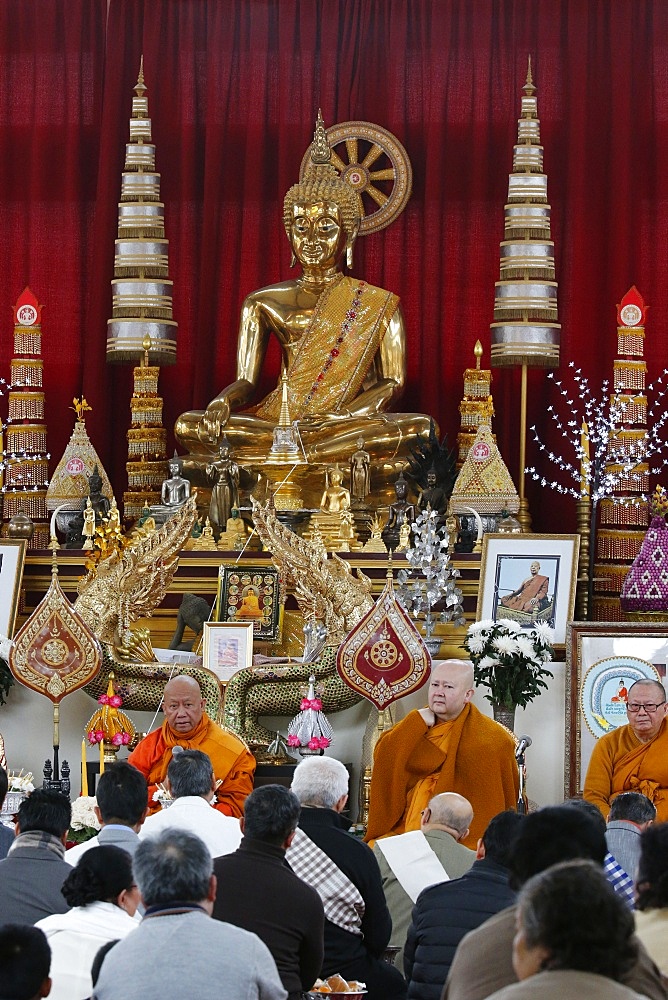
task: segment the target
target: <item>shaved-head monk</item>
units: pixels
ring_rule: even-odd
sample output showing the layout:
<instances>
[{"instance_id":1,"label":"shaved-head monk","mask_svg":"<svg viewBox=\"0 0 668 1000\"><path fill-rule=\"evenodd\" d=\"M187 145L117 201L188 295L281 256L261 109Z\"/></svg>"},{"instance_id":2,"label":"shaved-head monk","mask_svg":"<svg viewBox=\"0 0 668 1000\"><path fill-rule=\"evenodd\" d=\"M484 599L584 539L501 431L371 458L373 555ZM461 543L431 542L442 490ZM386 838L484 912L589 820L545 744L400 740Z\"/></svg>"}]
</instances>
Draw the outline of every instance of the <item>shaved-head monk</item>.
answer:
<instances>
[{"instance_id":1,"label":"shaved-head monk","mask_svg":"<svg viewBox=\"0 0 668 1000\"><path fill-rule=\"evenodd\" d=\"M612 798L621 792L636 791L648 797L657 809L656 822L668 822L668 733L666 691L659 681L643 679L634 683L628 690L626 707L628 724L619 727L601 737L594 746L585 778L583 797L597 806L607 820Z\"/></svg>"},{"instance_id":2,"label":"shaved-head monk","mask_svg":"<svg viewBox=\"0 0 668 1000\"><path fill-rule=\"evenodd\" d=\"M380 739L376 747L370 790L370 801L367 840L372 841L382 837L420 829L422 812L435 794L448 791L459 793L471 803L474 815L467 836L460 842L474 849L491 818L500 812L516 807L519 788L518 770L514 756L514 740L507 730L480 712L471 702L473 694L473 668L470 662L452 659L434 662L429 685L427 707L412 711Z\"/></svg>"},{"instance_id":3,"label":"shaved-head monk","mask_svg":"<svg viewBox=\"0 0 668 1000\"><path fill-rule=\"evenodd\" d=\"M147 735L138 745L129 758L129 762L144 774L149 784L149 803L151 813L161 807L152 800L158 782L163 782L175 748L200 750L207 754L213 764L215 779L219 782L212 805L226 815L240 817L243 813L243 803L252 790L255 760L243 742L229 731L224 730L208 717L199 685L195 679L184 674L173 678L165 685L163 703L165 720L160 728Z\"/></svg>"}]
</instances>

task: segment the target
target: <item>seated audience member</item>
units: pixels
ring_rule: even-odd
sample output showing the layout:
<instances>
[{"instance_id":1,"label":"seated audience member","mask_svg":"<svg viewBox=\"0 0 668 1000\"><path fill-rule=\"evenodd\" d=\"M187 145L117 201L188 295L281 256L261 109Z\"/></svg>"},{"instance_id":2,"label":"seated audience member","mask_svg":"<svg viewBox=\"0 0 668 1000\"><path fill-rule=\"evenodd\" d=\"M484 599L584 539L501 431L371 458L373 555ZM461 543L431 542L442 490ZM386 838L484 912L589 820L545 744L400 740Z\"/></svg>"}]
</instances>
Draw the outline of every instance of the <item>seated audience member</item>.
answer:
<instances>
[{"instance_id":1,"label":"seated audience member","mask_svg":"<svg viewBox=\"0 0 668 1000\"><path fill-rule=\"evenodd\" d=\"M637 946L634 940L633 916L618 897L601 871L593 862L580 861L559 864L530 879L520 894L517 906L517 930L513 943L513 966L519 981L491 995L496 1000L581 1000L641 1000L641 995L620 982L629 972L636 960Z\"/></svg>"},{"instance_id":2,"label":"seated audience member","mask_svg":"<svg viewBox=\"0 0 668 1000\"><path fill-rule=\"evenodd\" d=\"M9 850L14 840L14 830L0 822L0 860L6 857ZM7 794L9 782L6 770L0 765L0 807L4 801Z\"/></svg>"},{"instance_id":3,"label":"seated audience member","mask_svg":"<svg viewBox=\"0 0 668 1000\"><path fill-rule=\"evenodd\" d=\"M395 960L397 968L403 968L403 951L413 908L421 891L428 886L458 877L470 869L476 857L475 853L459 843L468 835L474 813L468 800L456 793L446 792L433 797L422 812L421 829L378 840L373 849L380 869L384 893L392 920L392 933L389 944L400 948Z\"/></svg>"},{"instance_id":4,"label":"seated audience member","mask_svg":"<svg viewBox=\"0 0 668 1000\"><path fill-rule=\"evenodd\" d=\"M607 852L604 829L588 813L568 803L559 806L545 807L523 819L512 842L509 863L511 887L518 890L533 876L560 862L570 860L591 860L602 868ZM464 937L457 948L442 996L444 1000L484 1000L496 991L517 981L512 962L512 944L516 929L516 906L501 911ZM666 996L659 971L640 944L637 962L623 978L624 985L654 1000L665 1000ZM597 919L592 909L591 920Z\"/></svg>"},{"instance_id":5,"label":"seated audience member","mask_svg":"<svg viewBox=\"0 0 668 1000\"><path fill-rule=\"evenodd\" d=\"M517 807L519 780L512 736L500 725L480 712L471 702L474 692L472 663L460 660L434 662L428 689L428 706L411 712L381 737L376 746L370 789L369 818L366 839L369 843L381 837L420 829L420 814L435 794L448 791L459 793L470 801L474 814L469 834L462 842L473 850L491 818L503 810Z\"/></svg>"},{"instance_id":6,"label":"seated audience member","mask_svg":"<svg viewBox=\"0 0 668 1000\"><path fill-rule=\"evenodd\" d=\"M384 897L379 869L371 849L348 832L348 823L341 815L348 798L348 772L342 763L332 757L307 757L296 766L291 787L301 805L299 827L287 854L287 861L298 876L317 890L323 902L325 914L323 979L338 972L345 979L365 982L368 990L366 1000L404 1000L407 986L398 970L381 959L391 935L391 919Z\"/></svg>"},{"instance_id":7,"label":"seated audience member","mask_svg":"<svg viewBox=\"0 0 668 1000\"><path fill-rule=\"evenodd\" d=\"M216 779L215 808L224 814L236 817L241 816L245 798L252 791L255 766L255 758L238 737L217 725L207 714L199 685L195 679L186 675L180 675L171 679L165 686L163 704L165 720L160 728L150 733L138 745L129 757L129 762L143 773L149 785L149 808L152 813L159 810L152 797L159 782L164 782L174 748L195 749L206 753L212 761Z\"/></svg>"},{"instance_id":8,"label":"seated audience member","mask_svg":"<svg viewBox=\"0 0 668 1000\"><path fill-rule=\"evenodd\" d=\"M95 1000L184 1000L187 996L199 1000L238 1000L286 1000L286 994L269 950L256 935L226 923L210 919L216 894L216 883L211 855L200 838L183 830L167 829L154 836L141 841L133 860L133 868L146 909L145 917L135 931L114 945L104 959L95 989Z\"/></svg>"},{"instance_id":9,"label":"seated audience member","mask_svg":"<svg viewBox=\"0 0 668 1000\"><path fill-rule=\"evenodd\" d=\"M593 749L586 775L583 793L585 799L595 803L607 820L612 799L621 792L632 790L646 794L657 808L657 821L668 821L668 733L666 693L662 683L652 680L636 681L629 689L626 705L628 724L617 728L598 739Z\"/></svg>"},{"instance_id":10,"label":"seated audience member","mask_svg":"<svg viewBox=\"0 0 668 1000\"><path fill-rule=\"evenodd\" d=\"M182 829L195 834L203 840L213 857L235 851L241 840L241 831L238 819L226 815L211 807L215 792L216 780L211 761L206 754L198 750L186 750L172 757L168 767L166 785L174 800L167 809L146 818L139 834L140 841L168 827Z\"/></svg>"},{"instance_id":11,"label":"seated audience member","mask_svg":"<svg viewBox=\"0 0 668 1000\"><path fill-rule=\"evenodd\" d=\"M6 858L0 861L0 925L11 922L34 924L37 920L54 913L63 913L69 908L60 890L71 868L64 859L66 839L71 817L71 807L68 797L57 791L36 789L21 802L17 814L17 835Z\"/></svg>"},{"instance_id":12,"label":"seated audience member","mask_svg":"<svg viewBox=\"0 0 668 1000\"><path fill-rule=\"evenodd\" d=\"M48 996L51 988L51 981L49 977L51 957L50 949L45 936L41 930L26 924L5 924L0 930L0 997L15 1000L37 1000Z\"/></svg>"},{"instance_id":13,"label":"seated audience member","mask_svg":"<svg viewBox=\"0 0 668 1000\"><path fill-rule=\"evenodd\" d=\"M636 931L638 937L664 976L668 978L668 824L660 824L649 828L641 835L641 850L636 888Z\"/></svg>"},{"instance_id":14,"label":"seated audience member","mask_svg":"<svg viewBox=\"0 0 668 1000\"><path fill-rule=\"evenodd\" d=\"M94 811L101 825L99 834L87 841L73 847L66 851L65 860L72 865L76 865L84 853L96 846L118 846L133 855L139 843L138 832L147 814L148 802L148 792L146 780L143 774L125 761L119 761L105 766L104 772L98 779L95 796L97 801Z\"/></svg>"},{"instance_id":15,"label":"seated audience member","mask_svg":"<svg viewBox=\"0 0 668 1000\"><path fill-rule=\"evenodd\" d=\"M72 909L65 913L52 915L41 920L36 924L46 935L51 948L52 960L51 971L53 1000L79 1000L90 995L92 987L91 968L97 953L104 944L124 937L138 926L138 920L134 919L139 901L139 892L133 878L131 857L124 849L112 846L99 846L86 852L64 881L61 892Z\"/></svg>"},{"instance_id":16,"label":"seated audience member","mask_svg":"<svg viewBox=\"0 0 668 1000\"><path fill-rule=\"evenodd\" d=\"M511 842L523 818L515 812L505 811L492 819L479 842L475 861L471 869L459 877L425 889L418 898L408 932L404 960L404 970L408 985L408 1000L439 1000L456 949L465 934L479 926L491 916L514 903L516 894L509 886L508 862Z\"/></svg>"},{"instance_id":17,"label":"seated audience member","mask_svg":"<svg viewBox=\"0 0 668 1000\"><path fill-rule=\"evenodd\" d=\"M635 896L633 879L608 850L605 857L603 866L605 875L615 891L624 901L631 910L635 904ZM567 803L588 814L599 827L606 837L606 847L607 845L607 826L600 811L592 802L576 797L567 800Z\"/></svg>"},{"instance_id":18,"label":"seated audience member","mask_svg":"<svg viewBox=\"0 0 668 1000\"><path fill-rule=\"evenodd\" d=\"M265 785L254 790L244 803L244 815L240 821L243 837L240 846L234 853L214 859L214 870L219 888L213 910L213 917L255 933L268 947L275 961L289 1000L301 1000L302 992L311 989L322 969L324 920L323 904L316 890L297 877L285 861L286 851L293 841L300 814L300 802L290 790L278 785Z\"/></svg>"},{"instance_id":19,"label":"seated audience member","mask_svg":"<svg viewBox=\"0 0 668 1000\"><path fill-rule=\"evenodd\" d=\"M656 807L646 796L638 792L624 792L615 797L612 801L607 825L606 838L608 849L623 870L627 872L631 880L635 883L640 853L640 841L642 832L656 819Z\"/></svg>"}]
</instances>

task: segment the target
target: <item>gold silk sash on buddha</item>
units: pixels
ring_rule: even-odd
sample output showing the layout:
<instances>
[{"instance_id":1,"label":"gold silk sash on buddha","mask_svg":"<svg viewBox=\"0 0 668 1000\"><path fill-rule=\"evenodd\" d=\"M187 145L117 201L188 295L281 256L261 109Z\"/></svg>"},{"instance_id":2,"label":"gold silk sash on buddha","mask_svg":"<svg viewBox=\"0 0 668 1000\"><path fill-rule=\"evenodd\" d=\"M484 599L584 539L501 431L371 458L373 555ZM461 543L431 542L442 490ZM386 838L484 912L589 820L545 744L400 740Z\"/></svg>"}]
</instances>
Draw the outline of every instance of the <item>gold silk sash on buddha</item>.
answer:
<instances>
[{"instance_id":1,"label":"gold silk sash on buddha","mask_svg":"<svg viewBox=\"0 0 668 1000\"><path fill-rule=\"evenodd\" d=\"M398 307L399 299L392 293L349 277L344 277L321 294L308 327L302 337L287 373L289 409L293 420L324 413L335 413L358 395L385 332L387 323ZM266 420L277 421L280 413L281 391L280 386L270 393L255 414Z\"/></svg>"}]
</instances>

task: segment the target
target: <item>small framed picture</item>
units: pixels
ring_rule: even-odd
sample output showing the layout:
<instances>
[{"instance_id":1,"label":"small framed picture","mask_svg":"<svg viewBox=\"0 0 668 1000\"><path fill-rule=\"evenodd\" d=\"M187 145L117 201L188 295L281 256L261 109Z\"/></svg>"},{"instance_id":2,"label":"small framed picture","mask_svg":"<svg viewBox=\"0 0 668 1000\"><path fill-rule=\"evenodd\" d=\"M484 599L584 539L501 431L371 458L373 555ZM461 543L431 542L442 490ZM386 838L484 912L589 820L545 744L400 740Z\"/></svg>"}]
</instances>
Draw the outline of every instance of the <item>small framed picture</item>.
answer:
<instances>
[{"instance_id":1,"label":"small framed picture","mask_svg":"<svg viewBox=\"0 0 668 1000\"><path fill-rule=\"evenodd\" d=\"M252 624L254 639L274 642L278 638L280 601L279 575L276 567L235 565L222 565L219 570L219 579L217 605L217 621L231 623L248 622Z\"/></svg>"},{"instance_id":2,"label":"small framed picture","mask_svg":"<svg viewBox=\"0 0 668 1000\"><path fill-rule=\"evenodd\" d=\"M0 542L0 633L8 637L13 637L18 609L20 590L24 566L27 543L25 539L18 540L3 538Z\"/></svg>"},{"instance_id":3,"label":"small framed picture","mask_svg":"<svg viewBox=\"0 0 668 1000\"><path fill-rule=\"evenodd\" d=\"M490 533L484 534L477 611L477 619L510 619L528 628L540 621L547 623L555 632L555 646L565 646L567 622L572 619L574 611L580 535L534 534L518 535Z\"/></svg>"},{"instance_id":4,"label":"small framed picture","mask_svg":"<svg viewBox=\"0 0 668 1000\"><path fill-rule=\"evenodd\" d=\"M628 722L626 707L628 689L635 682L644 679L658 680L665 684L668 661L668 622L655 624L647 623L573 622L568 625L566 650L564 793L567 798L578 795L582 790L590 758L597 740L603 735Z\"/></svg>"},{"instance_id":5,"label":"small framed picture","mask_svg":"<svg viewBox=\"0 0 668 1000\"><path fill-rule=\"evenodd\" d=\"M226 682L241 669L251 667L253 652L253 623L234 624L223 622L204 622L203 666L217 675L222 682Z\"/></svg>"}]
</instances>

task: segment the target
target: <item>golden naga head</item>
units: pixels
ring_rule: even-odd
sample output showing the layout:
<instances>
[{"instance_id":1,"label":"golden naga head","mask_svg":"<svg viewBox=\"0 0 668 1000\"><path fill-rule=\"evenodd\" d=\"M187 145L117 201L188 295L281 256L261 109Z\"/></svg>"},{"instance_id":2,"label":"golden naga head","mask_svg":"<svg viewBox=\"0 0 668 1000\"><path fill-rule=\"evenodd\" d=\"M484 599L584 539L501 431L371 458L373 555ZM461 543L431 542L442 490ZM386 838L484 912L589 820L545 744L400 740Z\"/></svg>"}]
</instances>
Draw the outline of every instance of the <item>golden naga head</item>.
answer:
<instances>
[{"instance_id":1,"label":"golden naga head","mask_svg":"<svg viewBox=\"0 0 668 1000\"><path fill-rule=\"evenodd\" d=\"M284 226L290 239L295 204L327 202L336 204L340 211L341 221L349 240L354 240L360 225L361 215L358 197L352 188L341 179L331 162L331 153L321 113L319 110L311 150L310 162L303 179L288 190L284 200Z\"/></svg>"}]
</instances>

